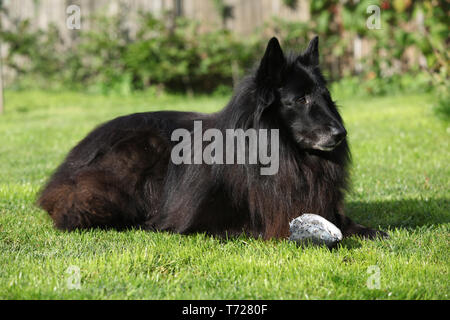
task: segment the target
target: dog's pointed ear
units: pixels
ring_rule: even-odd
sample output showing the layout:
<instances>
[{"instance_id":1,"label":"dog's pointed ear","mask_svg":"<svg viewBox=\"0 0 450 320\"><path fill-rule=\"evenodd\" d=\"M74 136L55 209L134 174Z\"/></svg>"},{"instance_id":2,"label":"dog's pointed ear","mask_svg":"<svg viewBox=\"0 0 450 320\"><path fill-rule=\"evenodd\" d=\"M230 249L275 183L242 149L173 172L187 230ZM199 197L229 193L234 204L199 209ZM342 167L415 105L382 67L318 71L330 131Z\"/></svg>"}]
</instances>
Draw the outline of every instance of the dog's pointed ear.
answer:
<instances>
[{"instance_id":1,"label":"dog's pointed ear","mask_svg":"<svg viewBox=\"0 0 450 320\"><path fill-rule=\"evenodd\" d=\"M256 81L258 85L262 86L279 87L282 83L283 79L283 75L286 64L286 60L277 38L273 37L269 42L266 49L265 53L260 63L260 65L256 75Z\"/></svg>"},{"instance_id":2,"label":"dog's pointed ear","mask_svg":"<svg viewBox=\"0 0 450 320\"><path fill-rule=\"evenodd\" d=\"M315 36L310 42L307 49L306 49L304 53L300 55L298 59L301 63L306 65L317 66L319 63L319 37Z\"/></svg>"}]
</instances>

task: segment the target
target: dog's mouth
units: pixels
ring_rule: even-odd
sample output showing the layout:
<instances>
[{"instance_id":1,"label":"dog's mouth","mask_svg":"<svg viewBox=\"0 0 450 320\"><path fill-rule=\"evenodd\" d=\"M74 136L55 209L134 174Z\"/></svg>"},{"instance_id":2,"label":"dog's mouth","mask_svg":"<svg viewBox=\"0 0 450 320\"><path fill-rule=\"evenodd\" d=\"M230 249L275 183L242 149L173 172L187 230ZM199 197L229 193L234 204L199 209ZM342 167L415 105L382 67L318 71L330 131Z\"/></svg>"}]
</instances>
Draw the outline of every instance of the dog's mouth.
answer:
<instances>
[{"instance_id":1,"label":"dog's mouth","mask_svg":"<svg viewBox=\"0 0 450 320\"><path fill-rule=\"evenodd\" d=\"M336 143L320 144L315 144L312 148L312 149L317 150L329 152L334 150L335 148L341 144L344 139L342 139Z\"/></svg>"},{"instance_id":2,"label":"dog's mouth","mask_svg":"<svg viewBox=\"0 0 450 320\"><path fill-rule=\"evenodd\" d=\"M324 151L328 152L334 150L334 149L336 146L334 145L332 146L313 146L313 149L317 150Z\"/></svg>"},{"instance_id":3,"label":"dog's mouth","mask_svg":"<svg viewBox=\"0 0 450 320\"><path fill-rule=\"evenodd\" d=\"M313 137L308 137L304 135L297 137L297 143L305 149L315 150L327 152L333 151L335 149L346 139L343 137L338 140L335 137L326 135L319 136L319 138Z\"/></svg>"}]
</instances>

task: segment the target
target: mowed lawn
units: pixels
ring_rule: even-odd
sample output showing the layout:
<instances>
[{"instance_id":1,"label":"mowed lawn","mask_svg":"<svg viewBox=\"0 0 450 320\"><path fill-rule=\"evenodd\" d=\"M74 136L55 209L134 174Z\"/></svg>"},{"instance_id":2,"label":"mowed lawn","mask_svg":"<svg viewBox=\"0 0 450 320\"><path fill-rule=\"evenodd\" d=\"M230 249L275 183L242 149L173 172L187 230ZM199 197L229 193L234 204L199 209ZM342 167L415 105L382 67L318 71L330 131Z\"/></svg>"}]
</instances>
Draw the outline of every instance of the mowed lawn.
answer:
<instances>
[{"instance_id":1,"label":"mowed lawn","mask_svg":"<svg viewBox=\"0 0 450 320\"><path fill-rule=\"evenodd\" d=\"M167 109L213 112L226 104L228 98L214 97L155 96L143 93L125 97L36 91L10 92L6 93L6 113L0 117L0 299L448 299L450 288L450 170L450 124L433 115L431 95L416 95L370 98L337 99L347 126L353 155L352 188L346 199L347 214L362 224L387 230L391 236L389 240L366 241L356 238L346 239L336 251L322 247L301 248L287 241L264 241L245 238L223 241L202 235L185 236L137 231L118 232L97 230L67 233L56 231L46 213L38 209L34 204L39 189L75 143L101 122L129 113ZM73 288L76 283L76 267L80 272L79 289Z\"/></svg>"}]
</instances>

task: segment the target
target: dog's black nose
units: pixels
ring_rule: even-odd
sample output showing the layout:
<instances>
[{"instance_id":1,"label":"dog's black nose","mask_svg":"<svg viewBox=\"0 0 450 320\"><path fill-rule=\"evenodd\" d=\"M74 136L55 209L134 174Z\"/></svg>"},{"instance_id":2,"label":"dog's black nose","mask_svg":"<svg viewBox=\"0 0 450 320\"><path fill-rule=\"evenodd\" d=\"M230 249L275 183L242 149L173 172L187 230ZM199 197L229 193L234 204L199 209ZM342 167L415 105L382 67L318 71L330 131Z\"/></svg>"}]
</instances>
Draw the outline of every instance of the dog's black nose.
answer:
<instances>
[{"instance_id":1,"label":"dog's black nose","mask_svg":"<svg viewBox=\"0 0 450 320\"><path fill-rule=\"evenodd\" d=\"M347 135L347 131L342 127L340 128L336 127L332 127L331 130L332 135L334 139L337 143L342 141L346 136Z\"/></svg>"}]
</instances>

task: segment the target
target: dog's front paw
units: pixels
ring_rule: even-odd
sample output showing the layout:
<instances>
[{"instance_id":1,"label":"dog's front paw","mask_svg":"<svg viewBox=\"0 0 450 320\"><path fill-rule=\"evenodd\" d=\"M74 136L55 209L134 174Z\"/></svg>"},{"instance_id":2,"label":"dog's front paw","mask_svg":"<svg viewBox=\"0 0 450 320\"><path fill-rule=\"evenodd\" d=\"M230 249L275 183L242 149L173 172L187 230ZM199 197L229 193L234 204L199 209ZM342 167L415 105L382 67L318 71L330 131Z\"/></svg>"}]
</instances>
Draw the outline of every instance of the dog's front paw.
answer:
<instances>
[{"instance_id":1,"label":"dog's front paw","mask_svg":"<svg viewBox=\"0 0 450 320\"><path fill-rule=\"evenodd\" d=\"M372 240L378 238L385 239L389 238L389 234L383 231L365 227L363 227L355 234L364 238Z\"/></svg>"}]
</instances>

